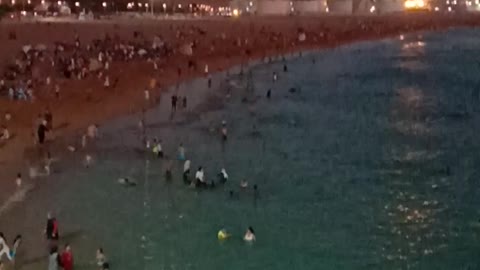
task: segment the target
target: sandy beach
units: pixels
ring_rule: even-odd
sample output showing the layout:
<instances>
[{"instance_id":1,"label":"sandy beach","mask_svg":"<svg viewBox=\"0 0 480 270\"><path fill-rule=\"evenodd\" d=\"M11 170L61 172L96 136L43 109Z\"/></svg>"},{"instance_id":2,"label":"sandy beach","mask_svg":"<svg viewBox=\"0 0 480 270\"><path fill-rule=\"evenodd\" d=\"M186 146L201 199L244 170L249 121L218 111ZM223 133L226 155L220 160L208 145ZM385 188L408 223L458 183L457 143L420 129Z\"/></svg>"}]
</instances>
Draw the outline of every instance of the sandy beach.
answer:
<instances>
[{"instance_id":1,"label":"sandy beach","mask_svg":"<svg viewBox=\"0 0 480 270\"><path fill-rule=\"evenodd\" d=\"M4 202L15 190L15 174L20 171L28 178L28 166L37 161L37 147L34 143L35 123L37 118L48 106L54 117L53 131L49 136L55 152L66 151L66 146L72 144L79 145L78 135L84 133L87 126L95 124L101 125L111 120L157 106L163 100L171 97L162 95L165 89L185 81L208 76L214 73L255 60L268 61L268 57L278 57L295 52L334 47L358 41L380 39L415 32L421 35L423 31L440 31L452 28L480 26L480 16L469 14L446 16L431 14L405 14L403 15L367 17L313 17L219 18L192 20L133 20L129 21L119 20L71 23L59 22L43 23L6 21L0 24L0 64L13 63L24 45L44 44L50 49L56 41L73 44L77 36L83 45L106 36L116 36L124 42L141 40L147 48L157 34L173 49L173 53L158 61L158 69L154 69L152 61L135 60L118 62L112 61L108 70L111 81L116 81L115 87L104 87L104 79L93 76L80 80L63 78L49 68L39 65L34 75L41 80L50 76L54 85L59 85L61 89L60 99L56 97L51 88L41 84L35 89L35 101L13 101L4 96L0 98L0 112L2 116L8 112L12 117L10 121L1 120L2 125L7 125L13 137L0 145L1 184L0 202ZM182 45L192 42L196 43L191 56L180 53ZM150 102L145 102L144 92L147 88L151 92ZM25 213L14 213L11 220L20 220ZM8 208L0 217L9 216L15 208ZM15 33L16 39L9 39L9 33ZM305 34L305 39L299 40L299 34ZM151 88L152 78L157 84ZM208 64L208 74L204 71ZM192 88L186 91L196 91Z\"/></svg>"}]
</instances>

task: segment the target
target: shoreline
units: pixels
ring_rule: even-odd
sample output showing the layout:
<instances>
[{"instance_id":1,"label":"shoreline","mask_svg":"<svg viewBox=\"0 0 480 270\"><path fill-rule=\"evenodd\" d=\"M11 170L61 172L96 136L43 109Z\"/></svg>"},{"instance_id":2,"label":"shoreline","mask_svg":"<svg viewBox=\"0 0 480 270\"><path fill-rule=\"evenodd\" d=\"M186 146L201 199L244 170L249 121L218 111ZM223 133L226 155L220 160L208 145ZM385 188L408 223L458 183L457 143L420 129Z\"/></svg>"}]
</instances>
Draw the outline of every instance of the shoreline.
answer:
<instances>
[{"instance_id":1,"label":"shoreline","mask_svg":"<svg viewBox=\"0 0 480 270\"><path fill-rule=\"evenodd\" d=\"M402 34L408 35L425 32L440 32L455 28L474 28L480 26L480 16L472 16L465 20L446 22L440 25L432 25L426 24L416 28L406 31L402 29L395 31L385 31L385 33L369 33L364 36L358 35L329 43L307 42L303 44L297 44L282 49L268 48L264 50L254 51L246 60L244 55L235 55L226 61L220 56L214 57L207 62L211 71L209 76L214 76L221 72L228 72L233 69L244 67L248 68L254 65L265 63L266 57L276 59L288 56L293 56L302 52L313 53L327 49L331 49L356 43L387 39ZM148 110L158 106L157 102L152 103L145 107L141 92L134 93L130 91L120 93L120 97L105 98L104 92L97 102L105 102L109 105L102 106L104 110L97 104L93 104L94 110L99 110L94 117L74 117L74 122L61 117L60 124L68 123L65 128L55 132L55 139L67 140L74 137L91 123L105 123L122 117L140 112L144 109ZM15 189L13 180L17 170L26 176L25 164L29 162L25 159L26 152L32 148L30 135L20 134L6 145L1 148L5 154L0 154L0 163L4 168L2 188L3 192L0 196L1 206L5 202L4 193L10 194ZM158 100L165 92L169 92L176 85L181 85L190 81L208 77L200 71L184 74L176 79L174 75L175 70L171 68L165 70L162 76L160 89L151 92L151 100ZM143 90L150 76L148 75L135 79ZM74 101L71 97L66 103L61 105L57 112L53 110L56 116L61 114L62 108L71 106ZM130 106L121 106L125 103L114 104L118 101L127 99L131 102ZM36 108L44 106L45 102L42 104L36 104ZM77 116L84 113L77 112ZM206 61L200 58L200 62ZM45 101L48 105L51 101ZM109 25L114 24L109 21Z\"/></svg>"}]
</instances>

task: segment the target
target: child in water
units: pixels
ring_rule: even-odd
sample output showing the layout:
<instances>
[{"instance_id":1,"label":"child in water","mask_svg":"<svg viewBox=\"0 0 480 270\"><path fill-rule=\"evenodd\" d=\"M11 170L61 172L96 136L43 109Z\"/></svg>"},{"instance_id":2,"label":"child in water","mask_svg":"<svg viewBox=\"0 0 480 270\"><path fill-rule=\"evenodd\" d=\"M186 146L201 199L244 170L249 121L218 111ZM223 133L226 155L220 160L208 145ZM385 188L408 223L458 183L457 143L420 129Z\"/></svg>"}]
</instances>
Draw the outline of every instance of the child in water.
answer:
<instances>
[{"instance_id":1,"label":"child in water","mask_svg":"<svg viewBox=\"0 0 480 270\"><path fill-rule=\"evenodd\" d=\"M256 241L256 239L253 228L250 225L247 230L244 236L244 241L248 242L252 242Z\"/></svg>"}]
</instances>

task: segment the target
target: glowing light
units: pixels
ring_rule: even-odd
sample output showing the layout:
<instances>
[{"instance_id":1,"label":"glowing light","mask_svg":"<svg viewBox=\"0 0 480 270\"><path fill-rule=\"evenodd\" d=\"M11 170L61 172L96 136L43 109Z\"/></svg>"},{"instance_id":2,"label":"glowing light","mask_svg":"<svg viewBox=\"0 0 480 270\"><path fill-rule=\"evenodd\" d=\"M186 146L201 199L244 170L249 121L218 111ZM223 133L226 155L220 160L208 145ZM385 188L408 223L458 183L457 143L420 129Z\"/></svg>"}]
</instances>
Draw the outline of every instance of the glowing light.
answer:
<instances>
[{"instance_id":1,"label":"glowing light","mask_svg":"<svg viewBox=\"0 0 480 270\"><path fill-rule=\"evenodd\" d=\"M246 10L248 13L249 11L249 7L247 5Z\"/></svg>"},{"instance_id":2,"label":"glowing light","mask_svg":"<svg viewBox=\"0 0 480 270\"><path fill-rule=\"evenodd\" d=\"M448 12L451 12L452 10L452 8L450 7L448 7Z\"/></svg>"},{"instance_id":3,"label":"glowing light","mask_svg":"<svg viewBox=\"0 0 480 270\"><path fill-rule=\"evenodd\" d=\"M145 7L148 8L149 4L147 3L145 3Z\"/></svg>"},{"instance_id":4,"label":"glowing light","mask_svg":"<svg viewBox=\"0 0 480 270\"><path fill-rule=\"evenodd\" d=\"M164 10L165 9L166 9L167 6L166 3L163 3L162 5Z\"/></svg>"},{"instance_id":5,"label":"glowing light","mask_svg":"<svg viewBox=\"0 0 480 270\"><path fill-rule=\"evenodd\" d=\"M103 2L102 5L105 9L107 7L107 3L105 2Z\"/></svg>"},{"instance_id":6,"label":"glowing light","mask_svg":"<svg viewBox=\"0 0 480 270\"><path fill-rule=\"evenodd\" d=\"M178 4L178 8L181 9L182 7L182 5L180 4Z\"/></svg>"},{"instance_id":7,"label":"glowing light","mask_svg":"<svg viewBox=\"0 0 480 270\"><path fill-rule=\"evenodd\" d=\"M41 3L43 6L45 4L45 0L42 0Z\"/></svg>"},{"instance_id":8,"label":"glowing light","mask_svg":"<svg viewBox=\"0 0 480 270\"><path fill-rule=\"evenodd\" d=\"M480 1L479 0L475 0L475 4L478 5L480 4Z\"/></svg>"},{"instance_id":9,"label":"glowing light","mask_svg":"<svg viewBox=\"0 0 480 270\"><path fill-rule=\"evenodd\" d=\"M408 0L406 1L405 1L404 5L406 9L416 9L423 8L425 7L425 3L424 0Z\"/></svg>"},{"instance_id":10,"label":"glowing light","mask_svg":"<svg viewBox=\"0 0 480 270\"><path fill-rule=\"evenodd\" d=\"M400 35L399 39L400 37L400 40L404 40L404 35Z\"/></svg>"},{"instance_id":11,"label":"glowing light","mask_svg":"<svg viewBox=\"0 0 480 270\"><path fill-rule=\"evenodd\" d=\"M329 8L327 6L325 9L326 14L327 13L329 13Z\"/></svg>"},{"instance_id":12,"label":"glowing light","mask_svg":"<svg viewBox=\"0 0 480 270\"><path fill-rule=\"evenodd\" d=\"M249 3L250 8L251 7L253 6L253 2L251 0Z\"/></svg>"},{"instance_id":13,"label":"glowing light","mask_svg":"<svg viewBox=\"0 0 480 270\"><path fill-rule=\"evenodd\" d=\"M454 0L452 2L453 5L456 5L458 3L456 2L458 1Z\"/></svg>"},{"instance_id":14,"label":"glowing light","mask_svg":"<svg viewBox=\"0 0 480 270\"><path fill-rule=\"evenodd\" d=\"M80 3L79 2L75 2L75 5L76 7L80 7Z\"/></svg>"},{"instance_id":15,"label":"glowing light","mask_svg":"<svg viewBox=\"0 0 480 270\"><path fill-rule=\"evenodd\" d=\"M370 9L370 13L374 13L376 9L375 6L372 6Z\"/></svg>"},{"instance_id":16,"label":"glowing light","mask_svg":"<svg viewBox=\"0 0 480 270\"><path fill-rule=\"evenodd\" d=\"M127 5L127 9L132 9L133 6L132 3L128 3Z\"/></svg>"},{"instance_id":17,"label":"glowing light","mask_svg":"<svg viewBox=\"0 0 480 270\"><path fill-rule=\"evenodd\" d=\"M22 13L21 14L22 16L26 16L27 14L28 13L24 10L20 12Z\"/></svg>"},{"instance_id":18,"label":"glowing light","mask_svg":"<svg viewBox=\"0 0 480 270\"><path fill-rule=\"evenodd\" d=\"M238 15L239 17L239 13L238 9L234 9L233 12L233 16L237 17Z\"/></svg>"},{"instance_id":19,"label":"glowing light","mask_svg":"<svg viewBox=\"0 0 480 270\"><path fill-rule=\"evenodd\" d=\"M138 7L142 7L142 3L138 3Z\"/></svg>"},{"instance_id":20,"label":"glowing light","mask_svg":"<svg viewBox=\"0 0 480 270\"><path fill-rule=\"evenodd\" d=\"M61 3L63 2L59 1L56 3L60 6L63 4Z\"/></svg>"},{"instance_id":21,"label":"glowing light","mask_svg":"<svg viewBox=\"0 0 480 270\"><path fill-rule=\"evenodd\" d=\"M13 0L11 1L12 5L15 5L15 0Z\"/></svg>"},{"instance_id":22,"label":"glowing light","mask_svg":"<svg viewBox=\"0 0 480 270\"><path fill-rule=\"evenodd\" d=\"M439 11L439 7L435 7L434 10L438 12Z\"/></svg>"},{"instance_id":23,"label":"glowing light","mask_svg":"<svg viewBox=\"0 0 480 270\"><path fill-rule=\"evenodd\" d=\"M31 4L31 0L29 0L26 2L30 5Z\"/></svg>"}]
</instances>

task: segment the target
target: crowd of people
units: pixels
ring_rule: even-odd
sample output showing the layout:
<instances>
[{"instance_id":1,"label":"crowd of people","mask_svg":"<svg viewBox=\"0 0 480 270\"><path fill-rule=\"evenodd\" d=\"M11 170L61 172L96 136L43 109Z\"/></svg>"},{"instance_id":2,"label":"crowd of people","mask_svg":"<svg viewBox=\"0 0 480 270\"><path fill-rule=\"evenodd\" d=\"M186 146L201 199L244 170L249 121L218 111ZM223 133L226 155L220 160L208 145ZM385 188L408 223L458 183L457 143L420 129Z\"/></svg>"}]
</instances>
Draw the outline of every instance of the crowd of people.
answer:
<instances>
[{"instance_id":1,"label":"crowd of people","mask_svg":"<svg viewBox=\"0 0 480 270\"><path fill-rule=\"evenodd\" d=\"M64 245L63 250L59 251L59 242L60 238L58 220L49 213L47 215L46 227L44 231L48 253L48 270L74 270L74 255L71 247L68 243ZM4 256L15 265L16 255L22 241L22 235L17 235L14 239L10 248L5 236L1 231L0 234L0 270L6 270L5 265L2 260ZM95 257L95 264L99 270L110 270L110 265L104 253L103 249L101 247L97 249Z\"/></svg>"}]
</instances>

